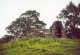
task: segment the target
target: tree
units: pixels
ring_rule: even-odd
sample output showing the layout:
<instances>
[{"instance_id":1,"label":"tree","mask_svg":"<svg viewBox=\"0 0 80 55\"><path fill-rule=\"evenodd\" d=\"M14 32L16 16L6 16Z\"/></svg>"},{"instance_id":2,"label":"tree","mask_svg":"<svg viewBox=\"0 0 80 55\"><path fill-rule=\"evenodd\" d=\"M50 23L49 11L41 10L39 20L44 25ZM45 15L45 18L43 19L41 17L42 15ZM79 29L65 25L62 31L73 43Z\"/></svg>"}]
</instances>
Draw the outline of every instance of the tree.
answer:
<instances>
[{"instance_id":1,"label":"tree","mask_svg":"<svg viewBox=\"0 0 80 55\"><path fill-rule=\"evenodd\" d=\"M69 4L70 5L67 5L65 9L63 9L59 15L59 17L65 20L64 24L66 24L64 26L66 34L70 34L70 36L72 36L75 29L79 27L80 25L80 3L77 7L73 2L72 4L72 0Z\"/></svg>"},{"instance_id":2,"label":"tree","mask_svg":"<svg viewBox=\"0 0 80 55\"><path fill-rule=\"evenodd\" d=\"M26 36L26 34L30 32L34 29L37 28L35 29L41 28L46 25L45 24L44 22L39 20L40 13L36 12L38 11L33 10L29 10L24 13L20 15L20 17L15 20L17 21L13 21L12 24L7 27L6 28L8 32L9 33L10 33L16 36ZM40 25L39 26L39 24L40 24ZM41 25L43 26L40 26Z\"/></svg>"}]
</instances>

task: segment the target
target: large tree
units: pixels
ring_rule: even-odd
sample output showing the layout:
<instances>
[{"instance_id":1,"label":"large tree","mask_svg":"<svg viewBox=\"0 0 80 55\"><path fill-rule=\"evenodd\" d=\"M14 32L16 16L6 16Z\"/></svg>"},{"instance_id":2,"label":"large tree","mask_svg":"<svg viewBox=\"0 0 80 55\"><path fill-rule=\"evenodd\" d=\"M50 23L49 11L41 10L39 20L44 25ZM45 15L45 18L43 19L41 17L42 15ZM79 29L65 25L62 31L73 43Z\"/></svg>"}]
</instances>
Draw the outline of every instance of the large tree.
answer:
<instances>
[{"instance_id":1,"label":"large tree","mask_svg":"<svg viewBox=\"0 0 80 55\"><path fill-rule=\"evenodd\" d=\"M46 24L42 21L39 20L40 13L36 12L38 11L33 10L29 10L25 12L26 13L21 14L19 18L17 18L14 22L13 20L12 24L7 27L6 28L8 32L9 33L10 33L16 36L23 36L24 34L24 36L28 33L32 31L33 29L37 29L41 28L42 30L42 26L43 28Z\"/></svg>"},{"instance_id":2,"label":"large tree","mask_svg":"<svg viewBox=\"0 0 80 55\"><path fill-rule=\"evenodd\" d=\"M59 18L61 18L65 20L64 25L65 31L68 33L72 33L74 29L79 27L80 25L80 3L77 7L73 2L72 4L72 0L69 4L70 5L67 5L65 9L63 9L59 15ZM68 30L67 31L67 29L68 29ZM70 32L67 32L68 31Z\"/></svg>"}]
</instances>

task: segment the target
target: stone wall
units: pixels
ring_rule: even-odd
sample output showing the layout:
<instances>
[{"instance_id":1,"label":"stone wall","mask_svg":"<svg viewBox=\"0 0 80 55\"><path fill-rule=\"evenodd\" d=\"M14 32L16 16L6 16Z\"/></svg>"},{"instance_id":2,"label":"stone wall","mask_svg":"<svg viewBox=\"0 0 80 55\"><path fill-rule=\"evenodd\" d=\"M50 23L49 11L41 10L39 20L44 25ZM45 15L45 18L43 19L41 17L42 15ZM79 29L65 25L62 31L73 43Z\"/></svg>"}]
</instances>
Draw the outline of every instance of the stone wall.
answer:
<instances>
[{"instance_id":1,"label":"stone wall","mask_svg":"<svg viewBox=\"0 0 80 55\"><path fill-rule=\"evenodd\" d=\"M63 30L62 22L60 21L57 21L53 22L53 23L51 27L50 26L50 31L52 35L52 37L57 37L61 38L62 36L62 28Z\"/></svg>"}]
</instances>

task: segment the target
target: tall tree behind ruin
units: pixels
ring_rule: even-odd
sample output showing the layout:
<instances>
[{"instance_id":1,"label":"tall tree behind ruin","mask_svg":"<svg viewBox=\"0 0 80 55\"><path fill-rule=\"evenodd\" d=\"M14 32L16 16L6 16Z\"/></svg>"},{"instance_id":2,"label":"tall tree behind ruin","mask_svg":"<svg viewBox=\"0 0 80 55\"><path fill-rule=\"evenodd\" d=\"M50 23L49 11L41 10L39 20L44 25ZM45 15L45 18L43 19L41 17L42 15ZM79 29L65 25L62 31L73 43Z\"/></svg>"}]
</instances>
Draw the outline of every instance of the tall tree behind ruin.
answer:
<instances>
[{"instance_id":1,"label":"tall tree behind ruin","mask_svg":"<svg viewBox=\"0 0 80 55\"><path fill-rule=\"evenodd\" d=\"M77 27L78 28L80 25L80 5L79 3L77 7L73 2L72 4L72 0L69 4L70 5L65 6L67 7L63 9L59 15L59 17L65 20L64 24L66 25L64 26L66 34L70 33L68 34L73 35L73 33ZM67 31L67 29L68 29L68 30Z\"/></svg>"}]
</instances>

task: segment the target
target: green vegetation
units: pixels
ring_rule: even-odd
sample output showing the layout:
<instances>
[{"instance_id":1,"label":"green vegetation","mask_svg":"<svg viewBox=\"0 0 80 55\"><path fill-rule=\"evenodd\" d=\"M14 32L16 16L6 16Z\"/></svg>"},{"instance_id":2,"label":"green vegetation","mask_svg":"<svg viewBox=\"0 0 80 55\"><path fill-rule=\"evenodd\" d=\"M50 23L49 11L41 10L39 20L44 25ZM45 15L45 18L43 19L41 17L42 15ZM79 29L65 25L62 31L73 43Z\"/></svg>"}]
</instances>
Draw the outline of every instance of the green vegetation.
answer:
<instances>
[{"instance_id":1,"label":"green vegetation","mask_svg":"<svg viewBox=\"0 0 80 55\"><path fill-rule=\"evenodd\" d=\"M62 38L64 39L56 38L29 38L31 39L27 38L26 39L22 39L14 41L12 41L8 43L3 44L5 55L80 55L80 40L76 40L75 38L75 40L71 39L66 39Z\"/></svg>"},{"instance_id":2,"label":"green vegetation","mask_svg":"<svg viewBox=\"0 0 80 55\"><path fill-rule=\"evenodd\" d=\"M45 27L46 24L42 21L39 20L40 13L35 10L30 10L26 11L26 12L21 14L19 18L18 18L14 21L7 27L6 28L6 29L9 34L13 34L15 36L20 36L18 37L22 36L26 36L28 32L29 33L34 32L35 33L40 31L41 29L42 31L43 27ZM37 34L36 33L36 35L37 35ZM39 30L39 31L38 31L38 30Z\"/></svg>"},{"instance_id":3,"label":"green vegetation","mask_svg":"<svg viewBox=\"0 0 80 55\"><path fill-rule=\"evenodd\" d=\"M7 32L12 35L6 35L1 39L0 40L0 55L80 55L80 34L79 36L80 32L80 27L79 29L80 23L80 4L77 5L79 6L77 6L71 2L70 3L70 4L66 6L67 7L60 12L62 13L60 13L58 18L63 18L61 19L65 18L64 19L63 21L66 21L62 23L64 23L64 28L62 24L59 24L63 22L62 21L55 21L51 27L49 28L51 29L46 29L45 26L46 24L42 21L39 20L40 13L39 13L35 10L29 10L24 13L21 14L19 18L18 18L14 21L7 27L6 28ZM55 35L56 37L60 37L59 38L50 38L52 37L48 38L49 37L45 38L42 38L40 37L53 36ZM62 37L66 36L65 37L69 36L67 37L69 38L64 38L60 38ZM17 40L14 38L22 38L18 40ZM74 38L72 39L67 39L70 38Z\"/></svg>"}]
</instances>

